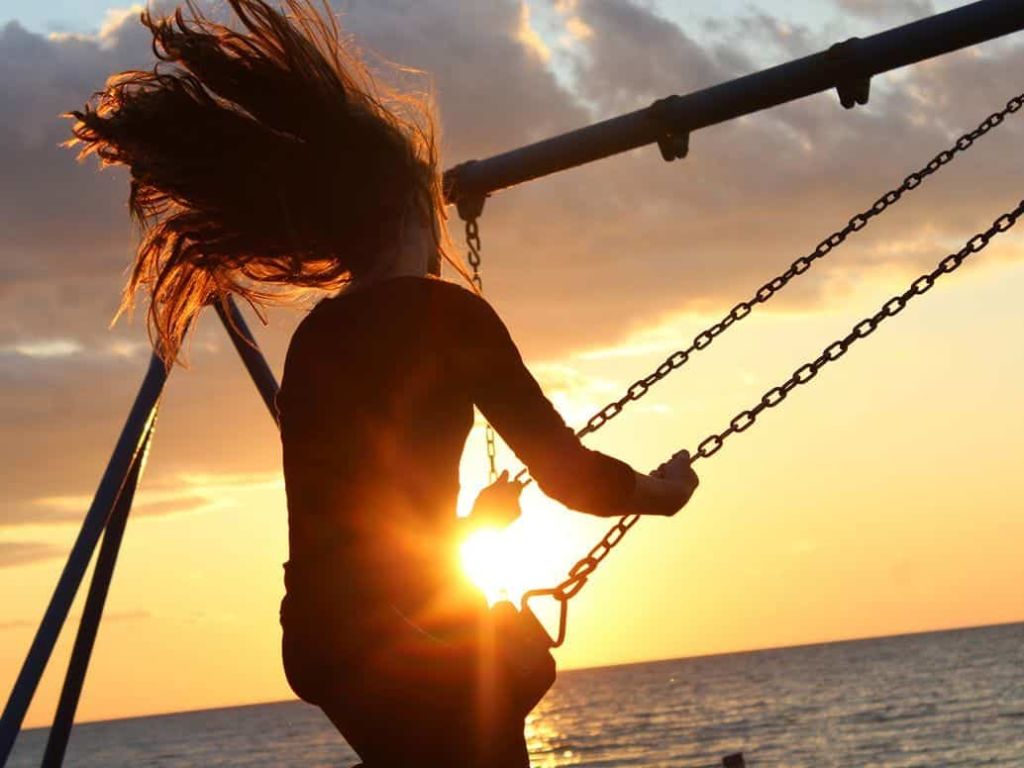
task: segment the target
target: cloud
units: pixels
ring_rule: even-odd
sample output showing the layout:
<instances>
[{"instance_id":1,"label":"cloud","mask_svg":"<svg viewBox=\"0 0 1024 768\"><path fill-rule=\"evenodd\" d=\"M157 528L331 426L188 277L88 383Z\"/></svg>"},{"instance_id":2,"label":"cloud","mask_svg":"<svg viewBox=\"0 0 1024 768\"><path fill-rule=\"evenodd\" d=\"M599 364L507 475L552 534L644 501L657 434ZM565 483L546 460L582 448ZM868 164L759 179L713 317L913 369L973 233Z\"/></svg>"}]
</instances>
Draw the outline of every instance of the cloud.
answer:
<instances>
[{"instance_id":1,"label":"cloud","mask_svg":"<svg viewBox=\"0 0 1024 768\"><path fill-rule=\"evenodd\" d=\"M828 94L694 134L688 159L667 165L651 147L496 195L488 203L482 223L486 288L530 360L559 360L588 349L623 355L663 318L682 312L722 313L929 158L1011 96L1011 73L1024 67L1024 46L1010 41L954 55L875 82L871 105L848 113ZM61 144L69 127L58 115L81 104L112 72L150 62L149 40L131 15L110 19L98 36L35 35L13 22L0 30L0 311L0 475L6 487L0 524L74 518L91 497L146 367L144 323L122 323L108 330L135 239L125 212L125 174L76 163ZM823 48L837 38L757 13L683 29L639 2L600 0L464 3L453 0L349 0L337 6L361 43L382 56L430 72L441 104L447 164L483 157L754 69L757 61ZM903 213L887 217L772 303L792 311L815 312L825 302L838 302L862 274L919 269L1019 199L1024 123L1018 115L901 206ZM213 316L207 316L192 335L192 369L172 372L142 493L166 488L199 468L220 475L279 472L278 435ZM257 334L278 370L298 313L278 310ZM152 514L203 507L203 496L190 487L179 496L150 501ZM540 14L545 10L564 20L565 40L541 36ZM882 13L882 4L858 3L850 11ZM606 393L596 384L584 399L604 402ZM64 499L64 506L40 505L38 499ZM999 246L1003 259L1017 254Z\"/></svg>"},{"instance_id":2,"label":"cloud","mask_svg":"<svg viewBox=\"0 0 1024 768\"><path fill-rule=\"evenodd\" d=\"M103 611L103 623L145 620L152 617L153 613L142 609L119 611ZM38 620L23 619L0 622L0 631L19 629L37 628L39 624ZM81 622L81 615L69 617L69 622L73 625Z\"/></svg>"},{"instance_id":3,"label":"cloud","mask_svg":"<svg viewBox=\"0 0 1024 768\"><path fill-rule=\"evenodd\" d=\"M0 163L5 170L0 182L0 388L5 393L0 411L0 461L9 490L0 509L0 521L24 523L42 516L60 520L81 515L81 502L90 498L147 364L143 323L123 323L108 331L134 240L125 209L127 186L123 172L99 172L94 163L75 164L72 153L58 145L68 137L68 122L57 116L80 105L113 72L150 63L149 40L132 14L110 19L98 36L35 35L13 22L0 29L0 65L6 75L0 83ZM349 28L381 55L434 73L450 129L445 133L450 157L487 154L583 122L586 113L564 95L539 57L516 38L523 22L519 2L467 6L437 0L411 5L404 2L351 2L343 8ZM277 434L214 318L204 318L191 339L195 370L173 372L144 489L200 468L218 472L278 471ZM295 315L276 313L274 329L260 334L270 357L279 364ZM40 498L74 500L75 509L36 504ZM190 508L196 500L161 501L161 510L181 503ZM457 49L437 42L449 39Z\"/></svg>"},{"instance_id":4,"label":"cloud","mask_svg":"<svg viewBox=\"0 0 1024 768\"><path fill-rule=\"evenodd\" d=\"M935 10L932 0L836 0L838 7L843 11L871 19L887 19L904 17L918 18L934 14Z\"/></svg>"},{"instance_id":5,"label":"cloud","mask_svg":"<svg viewBox=\"0 0 1024 768\"><path fill-rule=\"evenodd\" d=\"M61 357L73 355L83 350L79 343L72 339L56 338L58 339L46 339L35 341L24 341L5 348L0 348L0 354L11 353L31 358L38 358Z\"/></svg>"},{"instance_id":6,"label":"cloud","mask_svg":"<svg viewBox=\"0 0 1024 768\"><path fill-rule=\"evenodd\" d=\"M156 482L148 482L144 475L142 486L135 494L131 512L132 518L213 511L225 507L228 499L240 493L284 488L280 473L260 474L226 474L206 473L202 474L184 474L174 477L158 478ZM0 525L49 525L71 523L80 523L93 500L91 495L53 495L9 502L0 507Z\"/></svg>"},{"instance_id":7,"label":"cloud","mask_svg":"<svg viewBox=\"0 0 1024 768\"><path fill-rule=\"evenodd\" d=\"M63 548L40 542L17 542L1 541L0 546L0 568L18 566L62 556L64 552Z\"/></svg>"},{"instance_id":8,"label":"cloud","mask_svg":"<svg viewBox=\"0 0 1024 768\"><path fill-rule=\"evenodd\" d=\"M577 84L582 95L605 113L636 109L670 93L684 92L712 85L726 77L727 71L710 52L670 21L639 5L617 0L585 0L577 7L578 19L590 32L582 40L586 53L578 63Z\"/></svg>"},{"instance_id":9,"label":"cloud","mask_svg":"<svg viewBox=\"0 0 1024 768\"><path fill-rule=\"evenodd\" d=\"M614 381L591 375L586 375L575 366L572 361L540 364L533 367L533 372L545 393L566 421L578 428L600 407L619 396L618 387Z\"/></svg>"},{"instance_id":10,"label":"cloud","mask_svg":"<svg viewBox=\"0 0 1024 768\"><path fill-rule=\"evenodd\" d=\"M8 524L19 523L36 525L81 522L92 501L90 496L52 496L33 499L29 505L21 505L22 515L9 514L4 518ZM217 503L206 496L184 492L159 494L155 499L151 493L139 493L134 500L131 514L133 518L141 516L160 515L207 510Z\"/></svg>"},{"instance_id":11,"label":"cloud","mask_svg":"<svg viewBox=\"0 0 1024 768\"><path fill-rule=\"evenodd\" d=\"M1012 95L1013 86L997 74L1024 62L1020 44L958 54L891 78L877 78L871 107L847 112L830 93L694 134L687 160L663 165L652 147L495 196L482 224L489 289L515 295L503 308L516 329L543 354L593 344L632 332L666 311L731 306L874 200ZM723 58L712 41L695 42L669 23L637 5L582 1L575 12L596 32L585 42L575 77L598 117L645 106L653 96L700 87L735 72L736 63ZM1013 178L1021 164L1014 149L1024 135L1020 120L1013 120L900 207L904 210L857 238L832 260L852 269L878 266L871 244L895 237L917 240L929 233L935 242L965 237L1016 201ZM776 305L813 307L843 298L830 293L830 266L824 263L777 300ZM755 26L782 51L798 36L800 49L823 49L831 40L767 21L763 15L726 25L735 31ZM918 267L942 254L940 250L896 253L889 259Z\"/></svg>"},{"instance_id":12,"label":"cloud","mask_svg":"<svg viewBox=\"0 0 1024 768\"><path fill-rule=\"evenodd\" d=\"M532 27L530 5L524 0L520 0L520 14L516 37L517 41L529 50L533 51L540 60L546 62L551 59L551 50L539 33Z\"/></svg>"}]
</instances>

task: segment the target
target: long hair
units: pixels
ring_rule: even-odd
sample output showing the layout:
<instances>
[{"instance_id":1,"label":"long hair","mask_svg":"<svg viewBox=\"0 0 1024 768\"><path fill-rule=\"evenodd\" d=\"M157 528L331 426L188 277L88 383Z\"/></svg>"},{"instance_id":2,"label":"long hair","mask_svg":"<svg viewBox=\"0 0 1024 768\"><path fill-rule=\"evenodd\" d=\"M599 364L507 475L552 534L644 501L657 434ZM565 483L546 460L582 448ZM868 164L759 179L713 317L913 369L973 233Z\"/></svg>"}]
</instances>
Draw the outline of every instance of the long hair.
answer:
<instances>
[{"instance_id":1,"label":"long hair","mask_svg":"<svg viewBox=\"0 0 1024 768\"><path fill-rule=\"evenodd\" d=\"M130 212L143 231L118 314L130 308L140 286L150 290L148 325L156 347L169 365L178 358L182 340L193 317L208 303L236 294L256 306L284 300L297 288L333 290L374 268L376 258L396 242L407 216L417 215L432 223L442 253L464 276L466 272L447 246L433 104L429 96L390 88L375 80L325 4L318 10L307 0L283 0L283 12L260 0L226 0L241 25L237 30L208 18L191 1L167 18L143 12L140 21L151 31L157 63L151 71L128 71L114 75L81 111L73 111L72 145L81 144L80 159L95 153L104 165L125 165L131 170Z\"/></svg>"}]
</instances>

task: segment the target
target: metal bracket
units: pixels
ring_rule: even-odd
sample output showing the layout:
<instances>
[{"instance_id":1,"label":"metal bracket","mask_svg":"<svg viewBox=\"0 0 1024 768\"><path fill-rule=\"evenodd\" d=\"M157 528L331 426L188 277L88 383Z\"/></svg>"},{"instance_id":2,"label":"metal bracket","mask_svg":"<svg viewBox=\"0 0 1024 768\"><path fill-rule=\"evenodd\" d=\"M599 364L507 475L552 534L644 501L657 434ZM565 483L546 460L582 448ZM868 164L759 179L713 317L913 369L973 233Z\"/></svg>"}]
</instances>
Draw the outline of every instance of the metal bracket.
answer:
<instances>
[{"instance_id":1,"label":"metal bracket","mask_svg":"<svg viewBox=\"0 0 1024 768\"><path fill-rule=\"evenodd\" d=\"M482 214L487 195L467 195L463 194L456 198L456 208L462 221L470 221L478 219Z\"/></svg>"},{"instance_id":2,"label":"metal bracket","mask_svg":"<svg viewBox=\"0 0 1024 768\"><path fill-rule=\"evenodd\" d=\"M556 638L550 639L550 648L558 648L565 642L567 627L567 620L568 598L560 595L557 588L550 589L536 589L527 591L521 596L520 611L524 612L531 611L529 607L529 601L536 597L551 597L559 603L559 623Z\"/></svg>"},{"instance_id":3,"label":"metal bracket","mask_svg":"<svg viewBox=\"0 0 1024 768\"><path fill-rule=\"evenodd\" d=\"M842 106L846 109L851 109L858 105L865 105L869 102L871 78L854 75L842 76L837 80L836 89ZM826 52L829 58L840 72L856 71L859 58L858 45L860 38L854 37L834 45Z\"/></svg>"},{"instance_id":4,"label":"metal bracket","mask_svg":"<svg viewBox=\"0 0 1024 768\"><path fill-rule=\"evenodd\" d=\"M476 193L464 188L462 181L465 170L477 161L471 160L454 167L444 175L447 186L445 196L450 200L454 201L460 218L464 221L471 221L479 218L482 214L487 194Z\"/></svg>"},{"instance_id":5,"label":"metal bracket","mask_svg":"<svg viewBox=\"0 0 1024 768\"><path fill-rule=\"evenodd\" d=\"M857 105L865 105L868 103L870 94L870 78L864 78L838 83L837 90L841 105L847 109L851 109Z\"/></svg>"},{"instance_id":6,"label":"metal bracket","mask_svg":"<svg viewBox=\"0 0 1024 768\"><path fill-rule=\"evenodd\" d=\"M679 97L672 96L655 101L647 109L647 115L658 124L662 131L656 140L663 159L667 162L671 162L677 159L683 159L688 155L690 131L677 131L672 125L667 114L667 108L671 101Z\"/></svg>"}]
</instances>

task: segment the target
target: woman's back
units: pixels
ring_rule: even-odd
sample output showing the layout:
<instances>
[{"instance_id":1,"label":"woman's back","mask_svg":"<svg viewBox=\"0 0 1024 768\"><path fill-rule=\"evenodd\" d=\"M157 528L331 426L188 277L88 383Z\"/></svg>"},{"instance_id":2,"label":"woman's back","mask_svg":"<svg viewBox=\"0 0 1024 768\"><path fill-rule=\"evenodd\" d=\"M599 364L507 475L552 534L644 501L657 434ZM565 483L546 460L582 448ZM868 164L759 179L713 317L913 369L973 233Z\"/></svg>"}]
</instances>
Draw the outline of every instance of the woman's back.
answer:
<instances>
[{"instance_id":1,"label":"woman's back","mask_svg":"<svg viewBox=\"0 0 1024 768\"><path fill-rule=\"evenodd\" d=\"M633 471L624 463L581 446L529 373L501 320L484 300L457 285L420 277L397 277L321 302L296 331L288 356L279 400L290 525L289 594L354 584L361 595L409 607L466 584L453 570L459 461L476 404L529 469L546 493L574 508L597 514L616 514L633 489Z\"/></svg>"},{"instance_id":2,"label":"woman's back","mask_svg":"<svg viewBox=\"0 0 1024 768\"><path fill-rule=\"evenodd\" d=\"M459 334L473 334L472 311L478 300L462 288L434 279L401 276L322 301L298 327L289 350L279 401L288 500L292 578L333 578L358 576L366 587L366 576L390 600L414 599L450 582L460 456L473 419L472 398L463 352L474 343Z\"/></svg>"}]
</instances>

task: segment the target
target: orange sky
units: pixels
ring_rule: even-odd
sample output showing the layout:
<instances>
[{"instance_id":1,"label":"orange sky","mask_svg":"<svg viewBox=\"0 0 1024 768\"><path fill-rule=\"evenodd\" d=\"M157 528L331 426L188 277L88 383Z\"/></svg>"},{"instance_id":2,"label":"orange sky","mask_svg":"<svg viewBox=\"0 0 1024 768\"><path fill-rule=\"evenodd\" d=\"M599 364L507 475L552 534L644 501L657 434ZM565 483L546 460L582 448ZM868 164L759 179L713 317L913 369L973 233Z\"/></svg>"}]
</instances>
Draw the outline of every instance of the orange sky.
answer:
<instances>
[{"instance_id":1,"label":"orange sky","mask_svg":"<svg viewBox=\"0 0 1024 768\"><path fill-rule=\"evenodd\" d=\"M1022 620L1024 517L1015 487L1024 443L1023 348L1024 239L1005 236L962 271L708 461L696 465L703 483L690 506L675 519L643 521L572 606L569 641L557 654L562 668ZM1024 59L1020 45L987 60L973 53L881 83L872 110L847 115L830 97L695 139L696 157L671 167L642 152L499 196L489 203L484 232L488 290L543 384L570 423L577 423L845 220L844 213L864 205L1008 97L1012 83L993 84L991 74ZM288 698L279 660L277 614L287 537L277 434L211 316L196 332L190 369L173 373L136 515L130 522L78 716L90 719ZM13 497L0 520L0 595L0 690L9 690L145 365L142 323L105 330L131 236L121 220L124 178L76 167L65 152L52 166L89 191L112 223L92 229L86 204L78 224L87 244L72 263L58 223L17 230L4 247L33 254L32 265L69 273L53 294L46 280L26 278L1 294L0 346L4 480ZM935 261L1019 200L1021 128L1011 125L957 167L785 299L742 324L589 442L642 468L695 445ZM514 2L492 34L505 36L523 83L550 89L524 106L536 118L485 145L465 113L446 106L452 157L480 156L527 140L536 125L570 127L588 112L618 106L614 81L598 92L602 49L592 47L592 84L578 87L575 111L557 112L559 46L600 45L604 18L582 19L593 32L585 43L541 36L554 51L542 60ZM556 579L603 531L607 523L567 513L529 490L524 523L527 552L508 555L539 586ZM30 713L28 724L45 724L52 712L71 638L67 631ZM260 335L278 372L295 312L276 312ZM484 482L482 437L474 430L463 467L467 498ZM129 55L116 46L94 44L89 65L106 72ZM437 72L441 94L459 90L439 61L412 61ZM90 254L112 252L90 283ZM956 97L955 128L943 124ZM67 41L52 54L67 65ZM82 89L67 85L64 101Z\"/></svg>"}]
</instances>

